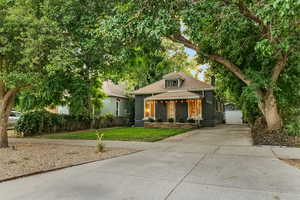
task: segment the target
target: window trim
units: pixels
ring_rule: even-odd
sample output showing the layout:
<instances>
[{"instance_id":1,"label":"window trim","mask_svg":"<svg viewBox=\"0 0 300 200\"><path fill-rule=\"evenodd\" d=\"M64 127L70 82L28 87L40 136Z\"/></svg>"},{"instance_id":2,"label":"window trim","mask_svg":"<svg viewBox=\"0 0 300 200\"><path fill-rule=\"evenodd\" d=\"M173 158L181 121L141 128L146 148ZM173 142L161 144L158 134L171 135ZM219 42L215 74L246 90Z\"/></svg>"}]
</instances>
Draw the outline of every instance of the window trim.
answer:
<instances>
[{"instance_id":1,"label":"window trim","mask_svg":"<svg viewBox=\"0 0 300 200\"><path fill-rule=\"evenodd\" d=\"M165 88L179 88L179 80L177 79L169 79L165 80Z\"/></svg>"}]
</instances>

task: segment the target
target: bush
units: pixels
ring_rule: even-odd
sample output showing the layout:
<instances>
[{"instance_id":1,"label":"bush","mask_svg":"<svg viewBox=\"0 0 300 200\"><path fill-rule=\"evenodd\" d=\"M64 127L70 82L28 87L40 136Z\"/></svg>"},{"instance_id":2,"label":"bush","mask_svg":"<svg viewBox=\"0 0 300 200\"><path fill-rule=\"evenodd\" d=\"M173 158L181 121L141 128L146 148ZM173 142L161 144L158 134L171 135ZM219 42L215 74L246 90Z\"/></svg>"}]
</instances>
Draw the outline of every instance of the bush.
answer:
<instances>
[{"instance_id":1,"label":"bush","mask_svg":"<svg viewBox=\"0 0 300 200\"><path fill-rule=\"evenodd\" d=\"M111 122L111 123L117 118L115 116L110 113L103 115L103 118Z\"/></svg>"},{"instance_id":2,"label":"bush","mask_svg":"<svg viewBox=\"0 0 300 200\"><path fill-rule=\"evenodd\" d=\"M148 120L149 122L153 122L156 121L152 118L149 118Z\"/></svg>"},{"instance_id":3,"label":"bush","mask_svg":"<svg viewBox=\"0 0 300 200\"><path fill-rule=\"evenodd\" d=\"M289 122L288 122L286 126L285 125L286 132L287 130L288 135L293 136L300 136L300 119L299 121L297 120Z\"/></svg>"},{"instance_id":4,"label":"bush","mask_svg":"<svg viewBox=\"0 0 300 200\"><path fill-rule=\"evenodd\" d=\"M174 122L174 118L170 118L169 117L168 122L173 123Z\"/></svg>"},{"instance_id":5,"label":"bush","mask_svg":"<svg viewBox=\"0 0 300 200\"><path fill-rule=\"evenodd\" d=\"M71 115L64 115L51 113L43 110L44 111L35 111L26 113L21 116L17 123L15 128L17 132L21 133L25 136L32 136L45 133L53 133L67 131L73 131L87 129L91 128L91 124L92 120L89 116ZM117 118L110 114L100 117L95 120L95 128L105 128L115 126L123 126L128 124L128 118Z\"/></svg>"},{"instance_id":6,"label":"bush","mask_svg":"<svg viewBox=\"0 0 300 200\"><path fill-rule=\"evenodd\" d=\"M158 117L157 122L162 122L163 121L160 117L159 119Z\"/></svg>"},{"instance_id":7,"label":"bush","mask_svg":"<svg viewBox=\"0 0 300 200\"><path fill-rule=\"evenodd\" d=\"M189 120L188 118L188 122L191 123L195 123L195 119L190 118Z\"/></svg>"},{"instance_id":8,"label":"bush","mask_svg":"<svg viewBox=\"0 0 300 200\"><path fill-rule=\"evenodd\" d=\"M180 123L184 123L186 121L182 118L180 118L179 121Z\"/></svg>"},{"instance_id":9,"label":"bush","mask_svg":"<svg viewBox=\"0 0 300 200\"><path fill-rule=\"evenodd\" d=\"M55 114L50 113L46 111L37 111L33 112L29 112L25 114L22 115L18 121L15 128L17 132L23 132L25 136L29 136L34 135L41 132L47 132L58 129L62 126L64 121L63 117Z\"/></svg>"}]
</instances>

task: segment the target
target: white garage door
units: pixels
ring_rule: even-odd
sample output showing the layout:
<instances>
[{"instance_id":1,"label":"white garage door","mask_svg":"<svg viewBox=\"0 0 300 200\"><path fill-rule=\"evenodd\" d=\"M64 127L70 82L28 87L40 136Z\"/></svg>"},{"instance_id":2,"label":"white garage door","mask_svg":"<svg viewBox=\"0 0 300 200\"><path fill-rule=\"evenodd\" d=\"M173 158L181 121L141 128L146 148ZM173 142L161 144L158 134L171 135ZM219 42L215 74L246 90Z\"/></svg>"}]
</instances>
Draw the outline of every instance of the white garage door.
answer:
<instances>
[{"instance_id":1,"label":"white garage door","mask_svg":"<svg viewBox=\"0 0 300 200\"><path fill-rule=\"evenodd\" d=\"M243 124L243 115L241 111L240 110L236 110L234 111L226 111L225 114L225 120L226 124Z\"/></svg>"}]
</instances>

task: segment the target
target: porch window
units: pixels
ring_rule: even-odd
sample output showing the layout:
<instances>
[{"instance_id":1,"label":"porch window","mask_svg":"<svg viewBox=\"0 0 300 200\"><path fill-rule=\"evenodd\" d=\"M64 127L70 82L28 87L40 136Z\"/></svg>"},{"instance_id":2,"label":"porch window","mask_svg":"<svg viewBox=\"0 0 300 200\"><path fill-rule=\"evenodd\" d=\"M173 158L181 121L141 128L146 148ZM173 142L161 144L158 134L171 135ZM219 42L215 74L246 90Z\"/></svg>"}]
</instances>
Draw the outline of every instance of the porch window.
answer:
<instances>
[{"instance_id":1,"label":"porch window","mask_svg":"<svg viewBox=\"0 0 300 200\"><path fill-rule=\"evenodd\" d=\"M154 118L155 116L155 101L147 101L145 102L144 117L146 118L150 118L148 117Z\"/></svg>"},{"instance_id":2,"label":"porch window","mask_svg":"<svg viewBox=\"0 0 300 200\"><path fill-rule=\"evenodd\" d=\"M188 100L188 114L189 118L198 119L202 117L202 103L201 99L191 99L193 100Z\"/></svg>"},{"instance_id":3,"label":"porch window","mask_svg":"<svg viewBox=\"0 0 300 200\"><path fill-rule=\"evenodd\" d=\"M171 118L175 119L175 102L173 101L169 101L167 104L167 118L170 119Z\"/></svg>"}]
</instances>

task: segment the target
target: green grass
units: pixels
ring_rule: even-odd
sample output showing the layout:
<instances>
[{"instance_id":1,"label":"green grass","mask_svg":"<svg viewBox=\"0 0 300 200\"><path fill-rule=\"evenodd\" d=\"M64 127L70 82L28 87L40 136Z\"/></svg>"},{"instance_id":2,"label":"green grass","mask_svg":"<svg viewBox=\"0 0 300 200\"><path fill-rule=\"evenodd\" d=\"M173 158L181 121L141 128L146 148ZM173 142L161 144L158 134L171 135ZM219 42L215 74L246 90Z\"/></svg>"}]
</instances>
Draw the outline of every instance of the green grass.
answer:
<instances>
[{"instance_id":1,"label":"green grass","mask_svg":"<svg viewBox=\"0 0 300 200\"><path fill-rule=\"evenodd\" d=\"M99 132L104 134L103 140L111 140L132 141L139 141L154 142L172 136L186 132L190 130L191 129L168 129L148 128L113 128L109 129L99 130L101 131ZM61 133L53 134L38 136L39 138L58 139L76 139L95 140L97 139L96 132L97 131L88 131L84 132L77 132Z\"/></svg>"}]
</instances>

